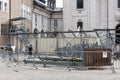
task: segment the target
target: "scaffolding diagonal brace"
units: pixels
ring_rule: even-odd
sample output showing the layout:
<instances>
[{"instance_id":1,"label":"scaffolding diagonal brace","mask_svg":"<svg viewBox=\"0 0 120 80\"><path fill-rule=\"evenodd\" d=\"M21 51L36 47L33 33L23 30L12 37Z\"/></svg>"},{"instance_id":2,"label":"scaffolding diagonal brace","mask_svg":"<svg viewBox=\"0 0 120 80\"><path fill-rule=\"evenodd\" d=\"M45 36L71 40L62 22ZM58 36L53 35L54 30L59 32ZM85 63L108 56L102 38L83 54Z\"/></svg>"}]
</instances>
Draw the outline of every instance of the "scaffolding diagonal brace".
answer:
<instances>
[{"instance_id":1,"label":"scaffolding diagonal brace","mask_svg":"<svg viewBox=\"0 0 120 80\"><path fill-rule=\"evenodd\" d=\"M95 31L95 32L97 36L97 38L100 38L100 37L97 31ZM100 43L102 44L102 40L100 39Z\"/></svg>"}]
</instances>

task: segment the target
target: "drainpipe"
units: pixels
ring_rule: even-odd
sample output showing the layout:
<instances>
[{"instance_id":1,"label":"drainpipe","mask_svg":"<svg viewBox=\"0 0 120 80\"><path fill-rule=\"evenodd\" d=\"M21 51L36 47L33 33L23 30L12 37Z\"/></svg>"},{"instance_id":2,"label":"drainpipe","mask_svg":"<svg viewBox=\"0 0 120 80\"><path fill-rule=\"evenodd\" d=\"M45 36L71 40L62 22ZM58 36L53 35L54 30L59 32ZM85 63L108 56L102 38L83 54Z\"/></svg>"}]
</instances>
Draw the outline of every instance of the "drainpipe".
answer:
<instances>
[{"instance_id":1,"label":"drainpipe","mask_svg":"<svg viewBox=\"0 0 120 80\"><path fill-rule=\"evenodd\" d=\"M107 26L106 24L107 28L106 37L107 35L106 42L106 46L108 49L109 44L108 46L109 42L108 44L108 39L109 35L108 37L109 32L108 34L109 24L109 12L108 8L109 10L108 4L108 0L107 1L106 5L107 4L106 8L107 8L106 18L107 16Z\"/></svg>"},{"instance_id":2,"label":"drainpipe","mask_svg":"<svg viewBox=\"0 0 120 80\"><path fill-rule=\"evenodd\" d=\"M11 42L10 39L10 32L9 34L11 27L11 0L9 0L9 24L8 31L9 43Z\"/></svg>"},{"instance_id":3,"label":"drainpipe","mask_svg":"<svg viewBox=\"0 0 120 80\"><path fill-rule=\"evenodd\" d=\"M108 8L109 10L108 4L108 0L107 1L107 30L109 27L108 28L109 24L109 11Z\"/></svg>"}]
</instances>

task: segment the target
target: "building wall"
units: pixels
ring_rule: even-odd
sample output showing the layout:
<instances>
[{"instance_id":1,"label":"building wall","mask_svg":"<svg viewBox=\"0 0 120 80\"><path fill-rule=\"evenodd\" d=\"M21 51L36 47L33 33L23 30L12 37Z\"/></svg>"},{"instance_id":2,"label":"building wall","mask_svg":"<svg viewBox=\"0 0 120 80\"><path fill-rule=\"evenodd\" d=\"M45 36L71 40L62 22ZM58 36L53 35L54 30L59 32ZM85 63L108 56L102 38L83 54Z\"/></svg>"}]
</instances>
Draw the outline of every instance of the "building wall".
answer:
<instances>
[{"instance_id":1,"label":"building wall","mask_svg":"<svg viewBox=\"0 0 120 80\"><path fill-rule=\"evenodd\" d=\"M27 30L27 32L31 32L32 30L32 19L33 5L33 0L21 0L21 9L25 10L22 12L22 10L20 10L21 12L21 16L25 17L26 18L28 19L25 21L25 26Z\"/></svg>"},{"instance_id":2,"label":"building wall","mask_svg":"<svg viewBox=\"0 0 120 80\"><path fill-rule=\"evenodd\" d=\"M37 31L41 31L43 29L45 31L55 31L55 29L53 28L55 28L54 24L54 20L57 20L57 30L63 30L63 15L62 11L52 11L46 8L42 8L37 6L34 7L33 20L33 29L32 27L33 31L35 27L39 30Z\"/></svg>"},{"instance_id":3,"label":"building wall","mask_svg":"<svg viewBox=\"0 0 120 80\"><path fill-rule=\"evenodd\" d=\"M8 3L10 2L7 0L0 0L2 3L1 7L3 8L0 10L0 26L2 23L6 23L7 22L9 18L8 19L9 13L8 15L9 11L8 9L9 5ZM5 10L5 2L6 4L7 2L7 6L6 9L8 10Z\"/></svg>"},{"instance_id":4,"label":"building wall","mask_svg":"<svg viewBox=\"0 0 120 80\"><path fill-rule=\"evenodd\" d=\"M21 15L21 8L20 10L21 6L21 0L11 0L11 18L14 18L22 16Z\"/></svg>"},{"instance_id":5,"label":"building wall","mask_svg":"<svg viewBox=\"0 0 120 80\"><path fill-rule=\"evenodd\" d=\"M90 30L91 28L92 26L92 28L96 27L97 23L97 13L96 15L97 11L96 12L97 8L96 6L97 6L96 2L97 4L96 0L91 0L93 1L88 0L84 0L84 8L82 9L78 9L76 8L77 2L76 1L78 0L64 0L63 5L64 6L63 10L63 14L64 26L64 30L67 31L70 29L71 30L72 30L76 31L77 29L77 22L83 22L83 26L84 30ZM65 4L68 3L70 4Z\"/></svg>"},{"instance_id":6,"label":"building wall","mask_svg":"<svg viewBox=\"0 0 120 80\"><path fill-rule=\"evenodd\" d=\"M11 0L11 15L11 19L18 17L25 17L23 16L22 15L22 6L23 4L29 7L30 9L31 14L29 15L31 15L31 19L27 19L25 22L26 31L29 27L29 32L31 30L32 26L32 6L33 8L32 0L31 1L29 0ZM1 24L8 24L9 22L9 14L10 10L9 12L9 7L10 1L9 3L10 0L0 0L2 3L2 9L0 11L0 32L1 30ZM8 36L0 35L0 45L4 45L3 46L7 45L8 41ZM13 41L15 41L11 36L11 43L14 44L15 42ZM5 9L5 3L7 3L7 7ZM15 23L16 22L12 23L15 24ZM19 23L20 22L16 23L19 24ZM1 4L0 6L1 8Z\"/></svg>"},{"instance_id":7,"label":"building wall","mask_svg":"<svg viewBox=\"0 0 120 80\"><path fill-rule=\"evenodd\" d=\"M63 12L61 11L56 11L52 13L51 20L51 31L55 31L55 29L56 27L56 30L61 31L63 31ZM55 26L55 20L57 20L57 26Z\"/></svg>"},{"instance_id":8,"label":"building wall","mask_svg":"<svg viewBox=\"0 0 120 80\"><path fill-rule=\"evenodd\" d=\"M37 6L34 7L33 18L33 24L32 31L36 28L39 30L37 31L41 31L43 29L45 31L50 30L50 20L51 12L47 11L47 10Z\"/></svg>"},{"instance_id":9,"label":"building wall","mask_svg":"<svg viewBox=\"0 0 120 80\"><path fill-rule=\"evenodd\" d=\"M26 31L30 32L32 28L32 12L33 6L32 2L34 1L31 0L11 0L11 18L22 17L28 18L25 20L25 25ZM19 22L18 24L20 24ZM23 24L23 26L24 26L24 25Z\"/></svg>"},{"instance_id":10,"label":"building wall","mask_svg":"<svg viewBox=\"0 0 120 80\"><path fill-rule=\"evenodd\" d=\"M8 18L9 20L8 15L9 17L8 11L9 13L8 8L8 2L9 4L8 0L0 0L2 3L2 5L0 5L2 8L0 11L0 46L2 46L6 45L7 41L7 36L5 36L1 35L1 24L5 24L8 23ZM7 3L6 10L5 9L5 3Z\"/></svg>"},{"instance_id":11,"label":"building wall","mask_svg":"<svg viewBox=\"0 0 120 80\"><path fill-rule=\"evenodd\" d=\"M120 11L120 9L117 8L117 3L118 5L117 1L119 0L108 0L108 14L107 11L107 0L83 0L84 2L84 8L82 9L77 9L76 6L76 2L77 4L76 0L64 0L63 3L63 16L64 26L64 30L66 31L70 29L73 30L77 30L77 22L79 21L83 22L83 29L86 30L91 30L99 28L107 28L107 25L109 29L110 28L116 28L114 27L118 24L118 20L117 22L116 18L119 19L120 15L119 16L120 12L119 9ZM107 23L107 13L108 15L108 25Z\"/></svg>"},{"instance_id":12,"label":"building wall","mask_svg":"<svg viewBox=\"0 0 120 80\"><path fill-rule=\"evenodd\" d=\"M108 3L113 5L109 5L109 10L110 8L109 13L109 26L113 28L117 28L115 27L119 24L120 16L120 8L118 8L118 0L114 0L112 1L108 1L110 2Z\"/></svg>"}]
</instances>

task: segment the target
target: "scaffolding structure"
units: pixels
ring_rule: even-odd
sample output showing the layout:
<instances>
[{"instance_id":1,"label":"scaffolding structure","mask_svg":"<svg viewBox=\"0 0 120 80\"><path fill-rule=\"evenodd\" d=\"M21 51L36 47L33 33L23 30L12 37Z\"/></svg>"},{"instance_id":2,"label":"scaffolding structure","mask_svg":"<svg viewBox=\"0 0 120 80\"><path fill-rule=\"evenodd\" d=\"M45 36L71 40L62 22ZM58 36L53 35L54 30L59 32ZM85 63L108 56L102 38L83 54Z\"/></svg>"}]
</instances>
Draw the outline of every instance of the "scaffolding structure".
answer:
<instances>
[{"instance_id":1,"label":"scaffolding structure","mask_svg":"<svg viewBox=\"0 0 120 80\"><path fill-rule=\"evenodd\" d=\"M69 65L66 66L73 66L86 67L85 64L85 49L94 49L98 49L102 52L100 54L98 50L98 52L96 56L99 57L98 55L105 54L106 54L105 51L106 49L107 55L112 55L116 52L115 37L115 32L114 34L115 29L99 29L89 30L85 31L81 29L80 31L64 31L46 32L42 32L26 33L22 33L10 34L15 36L22 35L26 35L31 36L33 35L32 39L30 38L32 42L33 39L33 44L35 48L35 51L33 52L36 52L33 59L24 59L23 61L26 63L42 64L46 65L47 64L65 65L66 63L66 61ZM109 60L110 63L108 64L101 65L102 66L111 66L111 68L112 72L116 72L114 70L114 66L110 64L113 64L112 60L113 58L113 56L109 56L109 58L104 60L106 61ZM89 34L94 34L95 38L90 44L89 40L91 38ZM44 46L45 44L43 43L48 43L44 40L47 40L48 38L50 42L50 43L48 42L50 44L49 47L45 47ZM51 41L53 39L48 36L52 34L54 36L53 41L55 43L51 43ZM94 61L94 65L88 66L87 67L101 67L99 66L94 66L95 64L95 62ZM67 39L67 35L74 36L72 37L68 37L71 39ZM36 61L35 58L37 58L41 61ZM52 48L53 48L51 52L49 48L50 47ZM43 42L41 42L39 41L41 38ZM45 36L43 37L39 37L40 35ZM42 45L43 48L42 48L38 45ZM96 60L96 62L98 62L100 61L98 60ZM92 54L95 51L93 50ZM21 51L17 51L15 52L19 52ZM87 38L88 40L84 39ZM46 48L43 50L41 49ZM96 63L96 65L99 64L97 63ZM62 40L62 41L60 40L61 38ZM105 59L101 59L102 60L103 60ZM108 50L109 48L109 52ZM89 50L88 52L90 52ZM89 64L91 64L90 62ZM38 36L35 36L36 35ZM77 42L74 42L75 41Z\"/></svg>"}]
</instances>

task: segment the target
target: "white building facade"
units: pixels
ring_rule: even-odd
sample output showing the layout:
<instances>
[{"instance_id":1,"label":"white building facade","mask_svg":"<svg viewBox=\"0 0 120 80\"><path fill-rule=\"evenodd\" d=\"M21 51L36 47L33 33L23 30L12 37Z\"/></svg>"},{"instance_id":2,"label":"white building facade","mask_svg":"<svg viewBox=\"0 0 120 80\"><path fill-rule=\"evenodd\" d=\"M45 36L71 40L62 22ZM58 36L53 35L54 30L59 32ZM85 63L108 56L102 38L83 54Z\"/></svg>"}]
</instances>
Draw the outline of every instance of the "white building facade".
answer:
<instances>
[{"instance_id":1,"label":"white building facade","mask_svg":"<svg viewBox=\"0 0 120 80\"><path fill-rule=\"evenodd\" d=\"M76 31L78 27L78 26L82 26L83 29L86 30L100 29L113 28L117 28L115 27L119 24L120 14L120 0L63 0L63 15L64 25L64 29L65 31L72 30Z\"/></svg>"}]
</instances>

